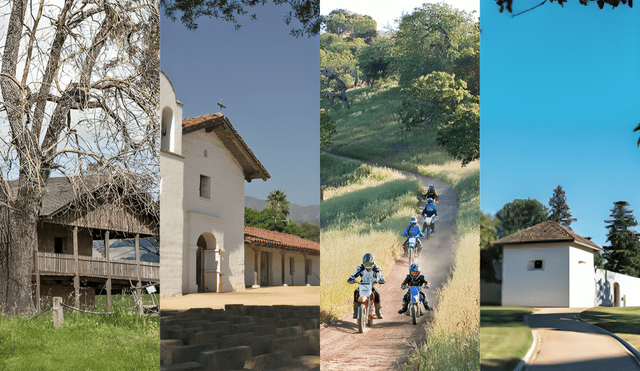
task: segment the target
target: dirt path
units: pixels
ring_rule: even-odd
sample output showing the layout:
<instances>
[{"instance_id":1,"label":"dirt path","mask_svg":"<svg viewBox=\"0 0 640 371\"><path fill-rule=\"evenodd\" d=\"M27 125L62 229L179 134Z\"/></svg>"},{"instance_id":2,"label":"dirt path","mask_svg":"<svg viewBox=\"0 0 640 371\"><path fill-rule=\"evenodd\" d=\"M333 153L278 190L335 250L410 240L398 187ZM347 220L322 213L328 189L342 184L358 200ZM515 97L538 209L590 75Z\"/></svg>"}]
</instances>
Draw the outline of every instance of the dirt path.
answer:
<instances>
[{"instance_id":1,"label":"dirt path","mask_svg":"<svg viewBox=\"0 0 640 371\"><path fill-rule=\"evenodd\" d=\"M404 293L399 287L408 273L408 258L398 258L391 272L383 272L387 284L377 286L381 294L383 320L375 320L373 327L359 335L356 322L350 315L327 326L321 328L321 370L398 370L408 357L414 350L414 344L423 342L427 327L433 318L431 313L421 317L416 326L412 325L410 317L398 314ZM446 281L453 266L455 251L455 221L458 210L457 197L450 185L441 180L422 176L402 171L407 176L414 176L420 180L425 189L433 183L438 193L436 233L428 239L423 239L422 255L418 260L425 278L432 283L431 289L426 291L430 305L437 307L438 299L436 292Z\"/></svg>"},{"instance_id":2,"label":"dirt path","mask_svg":"<svg viewBox=\"0 0 640 371\"><path fill-rule=\"evenodd\" d=\"M613 371L622 370L640 370L638 364L625 347L598 327L580 320L580 312L586 309L570 308L545 308L534 314L527 316L527 324L538 333L541 339L532 359L526 367L525 371L592 371L609 370Z\"/></svg>"}]
</instances>

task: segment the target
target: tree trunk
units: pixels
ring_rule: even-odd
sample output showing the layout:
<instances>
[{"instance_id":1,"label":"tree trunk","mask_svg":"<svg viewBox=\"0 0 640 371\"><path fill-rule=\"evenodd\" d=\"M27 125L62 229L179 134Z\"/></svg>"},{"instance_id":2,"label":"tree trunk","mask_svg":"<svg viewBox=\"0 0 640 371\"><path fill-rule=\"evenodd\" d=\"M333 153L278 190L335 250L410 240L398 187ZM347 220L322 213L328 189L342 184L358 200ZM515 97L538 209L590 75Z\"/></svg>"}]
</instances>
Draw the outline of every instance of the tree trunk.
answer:
<instances>
[{"instance_id":1,"label":"tree trunk","mask_svg":"<svg viewBox=\"0 0 640 371\"><path fill-rule=\"evenodd\" d=\"M345 83L340 79L337 73L331 71L327 68L321 69L321 74L327 77L328 81L335 80L340 90L340 93L327 92L323 92L324 95L330 98L329 106L331 107L334 103L334 99L337 98L342 101L344 110L349 110L349 104L346 95L347 88ZM353 75L355 76L357 82L357 75Z\"/></svg>"},{"instance_id":2,"label":"tree trunk","mask_svg":"<svg viewBox=\"0 0 640 371\"><path fill-rule=\"evenodd\" d=\"M2 173L0 171L0 251L0 312L7 311L7 295L8 273L8 252L10 244L9 223L9 208L8 193L4 181Z\"/></svg>"},{"instance_id":3,"label":"tree trunk","mask_svg":"<svg viewBox=\"0 0 640 371\"><path fill-rule=\"evenodd\" d=\"M32 281L34 250L37 250L37 228L38 216L41 206L41 195L36 184L29 182L21 181L16 200L12 205L12 209L10 213L10 244L8 252L8 265L7 308L9 312L24 315L34 310L32 295L33 290Z\"/></svg>"}]
</instances>

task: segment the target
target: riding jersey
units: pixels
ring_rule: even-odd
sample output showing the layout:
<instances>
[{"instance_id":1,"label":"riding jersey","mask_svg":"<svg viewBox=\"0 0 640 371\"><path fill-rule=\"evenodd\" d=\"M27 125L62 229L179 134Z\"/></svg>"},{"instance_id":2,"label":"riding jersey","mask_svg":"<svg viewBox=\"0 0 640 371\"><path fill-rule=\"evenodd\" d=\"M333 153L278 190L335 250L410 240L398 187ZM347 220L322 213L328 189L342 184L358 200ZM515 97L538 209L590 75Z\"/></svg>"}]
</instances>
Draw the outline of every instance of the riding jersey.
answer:
<instances>
[{"instance_id":1,"label":"riding jersey","mask_svg":"<svg viewBox=\"0 0 640 371\"><path fill-rule=\"evenodd\" d=\"M435 189L429 189L425 194L425 195L424 199L431 198L435 200L437 200L438 196L437 195L437 191L436 193Z\"/></svg>"},{"instance_id":2,"label":"riding jersey","mask_svg":"<svg viewBox=\"0 0 640 371\"><path fill-rule=\"evenodd\" d=\"M423 275L418 275L420 276L415 277L410 274L405 278L405 279L402 284L401 287L406 285L411 286L421 286L427 282Z\"/></svg>"},{"instance_id":3,"label":"riding jersey","mask_svg":"<svg viewBox=\"0 0 640 371\"><path fill-rule=\"evenodd\" d=\"M420 227L416 226L418 225L413 226L409 225L404 231L402 235L402 236L407 237L425 237L422 233Z\"/></svg>"},{"instance_id":4,"label":"riding jersey","mask_svg":"<svg viewBox=\"0 0 640 371\"><path fill-rule=\"evenodd\" d=\"M377 279L379 284L384 284L385 280L381 273L381 269L378 265L374 265L370 271L367 271L363 264L360 264L357 268L354 274L349 277L348 281L353 281L358 277L362 277L361 282L369 283L373 282Z\"/></svg>"},{"instance_id":5,"label":"riding jersey","mask_svg":"<svg viewBox=\"0 0 640 371\"><path fill-rule=\"evenodd\" d=\"M434 204L431 203L426 205L422 212L422 216L430 217L434 215L437 216L437 210Z\"/></svg>"}]
</instances>

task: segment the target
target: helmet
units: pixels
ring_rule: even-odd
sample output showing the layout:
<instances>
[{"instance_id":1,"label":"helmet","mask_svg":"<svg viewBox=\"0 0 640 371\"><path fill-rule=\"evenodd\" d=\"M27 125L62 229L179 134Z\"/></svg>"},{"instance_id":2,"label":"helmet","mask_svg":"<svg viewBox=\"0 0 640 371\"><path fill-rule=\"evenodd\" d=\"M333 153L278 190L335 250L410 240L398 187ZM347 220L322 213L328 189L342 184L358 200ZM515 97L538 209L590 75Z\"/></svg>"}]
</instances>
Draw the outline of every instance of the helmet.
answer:
<instances>
[{"instance_id":1,"label":"helmet","mask_svg":"<svg viewBox=\"0 0 640 371\"><path fill-rule=\"evenodd\" d=\"M363 264L367 271L370 271L373 267L375 265L374 256L372 253L366 253L363 257Z\"/></svg>"},{"instance_id":2,"label":"helmet","mask_svg":"<svg viewBox=\"0 0 640 371\"><path fill-rule=\"evenodd\" d=\"M410 274L415 277L417 277L420 273L420 267L418 263L412 263L410 267Z\"/></svg>"},{"instance_id":3,"label":"helmet","mask_svg":"<svg viewBox=\"0 0 640 371\"><path fill-rule=\"evenodd\" d=\"M418 222L416 217L411 217L410 222L411 225L413 226L417 225Z\"/></svg>"},{"instance_id":4,"label":"helmet","mask_svg":"<svg viewBox=\"0 0 640 371\"><path fill-rule=\"evenodd\" d=\"M434 202L433 198L427 198L427 203L433 203Z\"/></svg>"},{"instance_id":5,"label":"helmet","mask_svg":"<svg viewBox=\"0 0 640 371\"><path fill-rule=\"evenodd\" d=\"M433 190L434 189L434 185L432 184L430 184L429 187L430 190Z\"/></svg>"}]
</instances>

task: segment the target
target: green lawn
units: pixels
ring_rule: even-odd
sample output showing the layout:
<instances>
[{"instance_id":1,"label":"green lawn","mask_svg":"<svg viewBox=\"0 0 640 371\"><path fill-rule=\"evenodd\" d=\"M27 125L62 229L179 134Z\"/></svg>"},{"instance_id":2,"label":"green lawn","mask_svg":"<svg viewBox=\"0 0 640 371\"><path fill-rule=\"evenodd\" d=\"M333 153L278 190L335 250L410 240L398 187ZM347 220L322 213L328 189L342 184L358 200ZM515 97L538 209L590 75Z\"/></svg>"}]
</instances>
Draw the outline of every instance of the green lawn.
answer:
<instances>
[{"instance_id":1,"label":"green lawn","mask_svg":"<svg viewBox=\"0 0 640 371\"><path fill-rule=\"evenodd\" d=\"M640 307L596 307L581 313L581 318L587 322L598 326L615 334L629 343L640 351Z\"/></svg>"},{"instance_id":2,"label":"green lawn","mask_svg":"<svg viewBox=\"0 0 640 371\"><path fill-rule=\"evenodd\" d=\"M0 370L81 370L157 370L159 366L159 318L139 317L131 314L130 296L113 295L113 315L98 315L64 311L64 324L59 328L54 328L51 314L47 313L30 320L18 316L10 317L0 313ZM96 296L97 306L90 310L99 311L106 311L106 306L101 303L103 298Z\"/></svg>"},{"instance_id":3,"label":"green lawn","mask_svg":"<svg viewBox=\"0 0 640 371\"><path fill-rule=\"evenodd\" d=\"M524 324L523 317L535 311L535 308L505 307L481 307L480 312L480 344L481 370L487 370L496 371L500 370L511 371L515 366L525 355L531 346L533 341L533 336L530 328Z\"/></svg>"}]
</instances>

